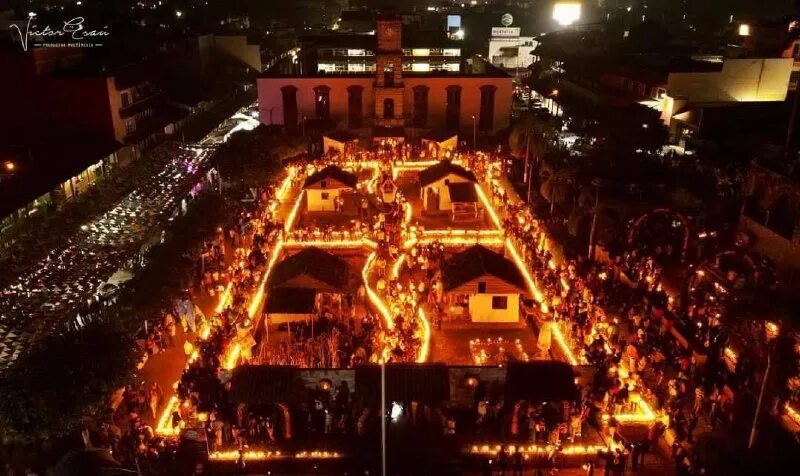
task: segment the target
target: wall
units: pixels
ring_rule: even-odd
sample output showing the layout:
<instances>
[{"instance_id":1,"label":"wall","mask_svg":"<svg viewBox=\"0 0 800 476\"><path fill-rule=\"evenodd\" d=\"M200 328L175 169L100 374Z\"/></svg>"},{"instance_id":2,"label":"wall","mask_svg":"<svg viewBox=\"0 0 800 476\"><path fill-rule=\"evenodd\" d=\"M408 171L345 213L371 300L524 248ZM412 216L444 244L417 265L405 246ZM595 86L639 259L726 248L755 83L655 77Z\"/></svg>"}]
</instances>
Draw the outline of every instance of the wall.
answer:
<instances>
[{"instance_id":1,"label":"wall","mask_svg":"<svg viewBox=\"0 0 800 476\"><path fill-rule=\"evenodd\" d=\"M452 204L449 193L449 189L445 182L446 179L451 183L459 183L468 182L469 180L454 174L450 174L438 181L421 188L421 192L423 203L424 211L428 211L428 196L427 191L431 188L438 190L439 198L439 206L438 210L450 211L452 207Z\"/></svg>"},{"instance_id":2,"label":"wall","mask_svg":"<svg viewBox=\"0 0 800 476\"><path fill-rule=\"evenodd\" d=\"M684 73L671 73L668 79L667 94L674 98L685 98L692 102L773 101L785 101L793 62L792 58L761 58L759 59L727 59L723 64L722 71L716 72Z\"/></svg>"},{"instance_id":3,"label":"wall","mask_svg":"<svg viewBox=\"0 0 800 476\"><path fill-rule=\"evenodd\" d=\"M257 80L258 87L260 122L266 125L274 124L283 125L284 114L281 88L285 86L297 87L298 120L302 121L304 115L309 121L316 117L314 88L323 85L330 87L330 115L338 128L347 128L348 104L348 96L347 87L353 85L363 87L362 106L365 127L373 124L375 107L373 86L375 82L373 75L359 75L337 76L331 75L331 77L281 78L264 77ZM460 120L460 129L467 135L471 134L473 125L472 115L478 116L480 111L481 86L493 84L496 88L492 134L509 127L510 120L513 86L511 77L454 76L450 77L433 77L425 75L405 75L403 80L404 88L404 100L406 116L413 112L413 88L419 85L428 86L428 127L432 129L444 128L446 114L446 88L451 85L462 86ZM396 104L395 111L404 110Z\"/></svg>"},{"instance_id":4,"label":"wall","mask_svg":"<svg viewBox=\"0 0 800 476\"><path fill-rule=\"evenodd\" d=\"M251 45L247 43L247 38L241 34L234 36L214 36L214 44L216 49L232 57L251 68L255 71L262 72L261 51L259 45Z\"/></svg>"},{"instance_id":5,"label":"wall","mask_svg":"<svg viewBox=\"0 0 800 476\"><path fill-rule=\"evenodd\" d=\"M345 77L283 78L261 78L257 79L258 91L260 120L262 124L270 125L270 113L272 118L272 124L283 125L284 119L283 102L281 88L285 86L293 86L297 88L298 121L302 121L305 115L309 121L316 118L315 99L314 88L318 86L330 86L330 116L339 128L347 128L348 108L348 95L347 86L359 86L363 87L362 100L362 113L365 120L365 125L369 125L374 107L374 96L373 91L374 77L370 75L355 75Z\"/></svg>"},{"instance_id":6,"label":"wall","mask_svg":"<svg viewBox=\"0 0 800 476\"><path fill-rule=\"evenodd\" d=\"M496 133L501 130L509 127L512 101L513 87L511 76L499 77L466 76L440 77L412 76L407 74L404 78L405 90L405 102L408 106L409 114L413 109L413 88L420 85L428 87L428 126L432 128L444 128L446 113L446 88L451 85L458 85L462 87L461 97L460 128L464 137L471 137L473 125L472 115L478 116L480 111L481 87L487 85L493 85L497 88L495 95L493 126L492 133Z\"/></svg>"},{"instance_id":7,"label":"wall","mask_svg":"<svg viewBox=\"0 0 800 476\"><path fill-rule=\"evenodd\" d=\"M490 39L487 59L495 66L507 68L525 68L531 65L533 60L532 53L538 44L533 37L494 37ZM512 48L514 47L518 48L518 52L516 56L508 57L502 56L501 48ZM498 56L499 62L495 61L495 56Z\"/></svg>"},{"instance_id":8,"label":"wall","mask_svg":"<svg viewBox=\"0 0 800 476\"><path fill-rule=\"evenodd\" d=\"M469 296L469 310L472 322L519 322L519 294L474 294ZM499 309L492 309L492 298L495 296L505 296L508 300L507 308L503 310Z\"/></svg>"},{"instance_id":9,"label":"wall","mask_svg":"<svg viewBox=\"0 0 800 476\"><path fill-rule=\"evenodd\" d=\"M337 198L344 189L306 189L307 211L334 211L334 199ZM322 196L323 192L328 194L328 199L323 199Z\"/></svg>"}]
</instances>

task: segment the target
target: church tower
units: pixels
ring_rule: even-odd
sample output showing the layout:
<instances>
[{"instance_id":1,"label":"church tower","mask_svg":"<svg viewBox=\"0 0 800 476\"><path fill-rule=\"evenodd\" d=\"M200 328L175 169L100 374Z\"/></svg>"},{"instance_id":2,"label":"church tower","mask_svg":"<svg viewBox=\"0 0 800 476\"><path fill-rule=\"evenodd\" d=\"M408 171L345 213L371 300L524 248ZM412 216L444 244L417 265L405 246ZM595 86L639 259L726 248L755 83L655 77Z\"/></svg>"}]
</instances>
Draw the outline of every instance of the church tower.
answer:
<instances>
[{"instance_id":1,"label":"church tower","mask_svg":"<svg viewBox=\"0 0 800 476\"><path fill-rule=\"evenodd\" d=\"M380 127L404 127L404 112L403 97L404 93L402 73L402 60L403 56L401 43L402 29L402 21L396 17L381 17L377 20L376 77L376 81L374 90L375 98L375 124Z\"/></svg>"}]
</instances>

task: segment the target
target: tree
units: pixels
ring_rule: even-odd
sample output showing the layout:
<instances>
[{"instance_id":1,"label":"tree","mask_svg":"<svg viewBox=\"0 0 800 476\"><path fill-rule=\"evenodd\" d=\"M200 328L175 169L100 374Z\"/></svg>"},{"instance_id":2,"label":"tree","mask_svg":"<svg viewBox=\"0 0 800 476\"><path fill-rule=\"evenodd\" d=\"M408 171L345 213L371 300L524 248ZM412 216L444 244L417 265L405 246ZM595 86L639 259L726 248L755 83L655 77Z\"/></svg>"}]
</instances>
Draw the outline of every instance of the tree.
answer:
<instances>
[{"instance_id":1,"label":"tree","mask_svg":"<svg viewBox=\"0 0 800 476\"><path fill-rule=\"evenodd\" d=\"M554 207L557 202L564 204L574 190L576 181L575 170L564 169L554 172L542 185L540 191L542 195L550 204L550 212L553 213Z\"/></svg>"},{"instance_id":2,"label":"tree","mask_svg":"<svg viewBox=\"0 0 800 476\"><path fill-rule=\"evenodd\" d=\"M0 435L6 442L28 442L65 436L75 431L80 425L83 418L100 410L108 396L131 380L139 357L133 334L113 320L98 320L76 331L51 334L27 353L20 356L0 379Z\"/></svg>"},{"instance_id":3,"label":"tree","mask_svg":"<svg viewBox=\"0 0 800 476\"><path fill-rule=\"evenodd\" d=\"M509 136L509 145L512 156L520 158L524 157L523 174L524 182L529 183L528 190L528 200L530 200L530 183L533 179L534 164L539 163L554 146L556 139L556 131L548 117L536 116L529 113L523 121L517 124L512 130Z\"/></svg>"}]
</instances>

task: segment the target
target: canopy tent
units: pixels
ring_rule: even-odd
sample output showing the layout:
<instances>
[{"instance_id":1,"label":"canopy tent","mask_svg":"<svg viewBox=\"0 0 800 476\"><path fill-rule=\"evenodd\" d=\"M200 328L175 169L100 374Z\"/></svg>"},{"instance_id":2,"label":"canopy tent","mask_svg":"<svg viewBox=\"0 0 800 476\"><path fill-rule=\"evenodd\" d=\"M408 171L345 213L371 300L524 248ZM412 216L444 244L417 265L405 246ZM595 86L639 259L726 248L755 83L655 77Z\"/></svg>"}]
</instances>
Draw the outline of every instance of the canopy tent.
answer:
<instances>
[{"instance_id":1,"label":"canopy tent","mask_svg":"<svg viewBox=\"0 0 800 476\"><path fill-rule=\"evenodd\" d=\"M230 391L229 396L230 402L235 404L244 403L251 405L285 403L292 402L302 395L303 384L299 377L297 368L288 366L246 365L234 368L230 384Z\"/></svg>"},{"instance_id":2,"label":"canopy tent","mask_svg":"<svg viewBox=\"0 0 800 476\"><path fill-rule=\"evenodd\" d=\"M452 217L453 221L464 220L475 220L479 218L480 212L478 205L478 199L474 184L469 182L462 183L450 183L447 185L449 192L452 205Z\"/></svg>"},{"instance_id":3,"label":"canopy tent","mask_svg":"<svg viewBox=\"0 0 800 476\"><path fill-rule=\"evenodd\" d=\"M268 318L270 324L279 324L287 322L306 321L310 320L313 316L316 300L317 291L313 289L293 288L277 288L268 293L264 311Z\"/></svg>"},{"instance_id":4,"label":"canopy tent","mask_svg":"<svg viewBox=\"0 0 800 476\"><path fill-rule=\"evenodd\" d=\"M441 130L436 130L428 132L424 135L421 141L421 148L433 157L440 158L445 152L457 150L458 142L458 135L456 132Z\"/></svg>"},{"instance_id":5,"label":"canopy tent","mask_svg":"<svg viewBox=\"0 0 800 476\"><path fill-rule=\"evenodd\" d=\"M323 151L326 153L333 151L337 151L341 155L353 152L357 146L358 138L355 134L345 130L339 130L326 133L323 137Z\"/></svg>"},{"instance_id":6,"label":"canopy tent","mask_svg":"<svg viewBox=\"0 0 800 476\"><path fill-rule=\"evenodd\" d=\"M438 405L450 399L450 388L448 368L442 364L386 364L386 397L387 405L394 401L403 402L415 401L426 404ZM364 365L355 368L356 393L365 405L375 408L381 405L381 367L377 365Z\"/></svg>"},{"instance_id":7,"label":"canopy tent","mask_svg":"<svg viewBox=\"0 0 800 476\"><path fill-rule=\"evenodd\" d=\"M507 371L505 401L511 403L524 400L540 403L546 402L575 401L580 400L580 392L575 383L575 376L572 366L563 362L544 360L543 361L521 362L512 362L508 364Z\"/></svg>"}]
</instances>

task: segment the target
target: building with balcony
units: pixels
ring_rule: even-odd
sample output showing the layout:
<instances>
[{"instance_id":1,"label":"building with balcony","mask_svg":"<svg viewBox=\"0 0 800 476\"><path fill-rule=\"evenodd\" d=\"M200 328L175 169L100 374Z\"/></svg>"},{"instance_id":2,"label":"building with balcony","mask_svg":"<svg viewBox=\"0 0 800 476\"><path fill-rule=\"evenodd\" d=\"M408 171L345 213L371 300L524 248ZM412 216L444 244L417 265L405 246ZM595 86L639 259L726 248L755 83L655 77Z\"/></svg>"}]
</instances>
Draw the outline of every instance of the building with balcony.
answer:
<instances>
[{"instance_id":1,"label":"building with balcony","mask_svg":"<svg viewBox=\"0 0 800 476\"><path fill-rule=\"evenodd\" d=\"M344 35L340 44L336 36L331 36L323 42L317 41L311 51L301 49L297 59L300 70L292 74L282 74L278 66L257 79L261 122L266 125L282 125L289 131L297 131L310 122L322 124L321 129L345 128L375 137L402 136L409 128L414 136L435 129L469 132L488 137L508 127L511 113L512 77L479 58L462 58L460 49L449 44L424 46L403 40L403 24L398 17L382 17L377 20L376 35Z\"/></svg>"}]
</instances>

